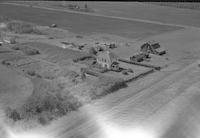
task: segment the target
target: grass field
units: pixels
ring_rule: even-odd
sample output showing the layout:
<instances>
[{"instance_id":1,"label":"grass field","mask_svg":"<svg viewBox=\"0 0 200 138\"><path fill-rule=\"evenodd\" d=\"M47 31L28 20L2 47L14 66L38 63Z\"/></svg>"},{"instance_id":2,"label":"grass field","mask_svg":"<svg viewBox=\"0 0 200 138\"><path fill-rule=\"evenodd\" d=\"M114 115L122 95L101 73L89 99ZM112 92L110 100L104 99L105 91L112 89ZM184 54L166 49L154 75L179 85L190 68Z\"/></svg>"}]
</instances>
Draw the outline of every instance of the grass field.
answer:
<instances>
[{"instance_id":1,"label":"grass field","mask_svg":"<svg viewBox=\"0 0 200 138\"><path fill-rule=\"evenodd\" d=\"M125 37L134 38L141 38L158 34L173 30L180 29L179 27L173 27L165 25L160 25L142 22L117 19L104 17L100 17L87 15L83 15L75 13L62 12L46 10L42 9L25 7L8 5L0 5L0 16L6 16L15 19L17 19L34 23L41 25L51 25L52 23L56 23L59 27L64 28L72 32L79 33L88 34L97 33L110 34L117 35ZM19 12L14 12L17 11Z\"/></svg>"}]
</instances>

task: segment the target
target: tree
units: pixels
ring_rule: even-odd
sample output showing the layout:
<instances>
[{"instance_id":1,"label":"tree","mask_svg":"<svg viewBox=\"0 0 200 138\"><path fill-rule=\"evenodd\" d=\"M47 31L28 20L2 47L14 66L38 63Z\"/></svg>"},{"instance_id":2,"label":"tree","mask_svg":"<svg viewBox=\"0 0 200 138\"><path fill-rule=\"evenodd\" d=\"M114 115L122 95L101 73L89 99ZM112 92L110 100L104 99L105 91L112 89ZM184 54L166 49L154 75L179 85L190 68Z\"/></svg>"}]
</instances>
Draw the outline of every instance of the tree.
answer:
<instances>
[{"instance_id":1,"label":"tree","mask_svg":"<svg viewBox=\"0 0 200 138\"><path fill-rule=\"evenodd\" d=\"M11 109L9 106L6 110L6 115L7 117L13 119L11 120L17 121L21 119L20 115L15 109Z\"/></svg>"},{"instance_id":2,"label":"tree","mask_svg":"<svg viewBox=\"0 0 200 138\"><path fill-rule=\"evenodd\" d=\"M84 7L86 8L84 9L88 9L88 5L86 3Z\"/></svg>"}]
</instances>

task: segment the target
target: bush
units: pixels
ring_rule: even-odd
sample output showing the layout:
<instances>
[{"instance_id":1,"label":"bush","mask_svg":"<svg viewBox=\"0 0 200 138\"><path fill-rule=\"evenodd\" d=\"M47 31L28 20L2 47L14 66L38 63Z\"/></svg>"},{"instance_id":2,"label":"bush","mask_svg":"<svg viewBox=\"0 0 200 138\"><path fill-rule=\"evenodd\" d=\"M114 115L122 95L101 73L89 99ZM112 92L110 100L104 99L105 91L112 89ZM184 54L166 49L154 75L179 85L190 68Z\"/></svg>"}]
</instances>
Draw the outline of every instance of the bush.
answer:
<instances>
[{"instance_id":1,"label":"bush","mask_svg":"<svg viewBox=\"0 0 200 138\"><path fill-rule=\"evenodd\" d=\"M2 64L8 66L12 64L8 61L8 60L4 60L3 59Z\"/></svg>"},{"instance_id":2,"label":"bush","mask_svg":"<svg viewBox=\"0 0 200 138\"><path fill-rule=\"evenodd\" d=\"M39 30L35 28L35 26L29 23L17 21L10 21L12 22L8 22L7 25L7 29L12 32L16 33L20 33L21 35L21 33L34 34L42 34Z\"/></svg>"},{"instance_id":3,"label":"bush","mask_svg":"<svg viewBox=\"0 0 200 138\"><path fill-rule=\"evenodd\" d=\"M13 50L20 50L20 48L16 46L12 47Z\"/></svg>"},{"instance_id":4,"label":"bush","mask_svg":"<svg viewBox=\"0 0 200 138\"><path fill-rule=\"evenodd\" d=\"M124 75L128 75L128 71L127 70L123 70L122 73Z\"/></svg>"},{"instance_id":5,"label":"bush","mask_svg":"<svg viewBox=\"0 0 200 138\"><path fill-rule=\"evenodd\" d=\"M38 123L40 123L42 125L46 125L50 123L50 121L54 120L53 119L53 116L48 112L43 112L38 118Z\"/></svg>"},{"instance_id":6,"label":"bush","mask_svg":"<svg viewBox=\"0 0 200 138\"><path fill-rule=\"evenodd\" d=\"M24 54L32 56L30 55L36 55L40 54L40 51L37 49L31 47L25 46L13 46L12 49L15 50L19 50L23 52Z\"/></svg>"},{"instance_id":7,"label":"bush","mask_svg":"<svg viewBox=\"0 0 200 138\"><path fill-rule=\"evenodd\" d=\"M93 58L93 56L91 55L85 55L83 56L77 57L73 59L73 62L77 62L82 61L84 60Z\"/></svg>"},{"instance_id":8,"label":"bush","mask_svg":"<svg viewBox=\"0 0 200 138\"><path fill-rule=\"evenodd\" d=\"M99 79L92 89L91 88L90 95L92 99L95 99L101 97L113 92L125 87L127 87L127 86L126 82L122 79L118 79L111 77L105 77L103 76L99 78Z\"/></svg>"},{"instance_id":9,"label":"bush","mask_svg":"<svg viewBox=\"0 0 200 138\"><path fill-rule=\"evenodd\" d=\"M27 74L31 76L35 76L36 74L36 72L31 70L29 70L28 69Z\"/></svg>"},{"instance_id":10,"label":"bush","mask_svg":"<svg viewBox=\"0 0 200 138\"><path fill-rule=\"evenodd\" d=\"M36 55L40 54L39 50L35 49L31 49L30 47L30 49L28 48L22 51L27 55Z\"/></svg>"},{"instance_id":11,"label":"bush","mask_svg":"<svg viewBox=\"0 0 200 138\"><path fill-rule=\"evenodd\" d=\"M127 71L131 73L134 73L133 69L129 68Z\"/></svg>"},{"instance_id":12,"label":"bush","mask_svg":"<svg viewBox=\"0 0 200 138\"><path fill-rule=\"evenodd\" d=\"M68 71L70 72L67 72L64 76L73 82L76 78L80 76L77 72L73 71Z\"/></svg>"},{"instance_id":13,"label":"bush","mask_svg":"<svg viewBox=\"0 0 200 138\"><path fill-rule=\"evenodd\" d=\"M49 120L47 117L48 116L41 116L40 118L39 116L38 122L43 125L44 125L48 124Z\"/></svg>"},{"instance_id":14,"label":"bush","mask_svg":"<svg viewBox=\"0 0 200 138\"><path fill-rule=\"evenodd\" d=\"M14 121L17 121L21 119L20 115L15 109L11 109L9 106L6 110L6 116L10 118Z\"/></svg>"},{"instance_id":15,"label":"bush","mask_svg":"<svg viewBox=\"0 0 200 138\"><path fill-rule=\"evenodd\" d=\"M76 35L76 38L83 38L83 36L81 35Z\"/></svg>"},{"instance_id":16,"label":"bush","mask_svg":"<svg viewBox=\"0 0 200 138\"><path fill-rule=\"evenodd\" d=\"M0 21L9 21L11 19L6 16L0 16Z\"/></svg>"},{"instance_id":17,"label":"bush","mask_svg":"<svg viewBox=\"0 0 200 138\"><path fill-rule=\"evenodd\" d=\"M69 93L65 95L61 95L60 93L54 94L50 93L46 93L42 95L35 95L33 94L21 108L13 110L9 110L9 111L6 116L14 121L23 120L30 120L35 119L40 123L43 125L45 125L49 123L52 120L67 114L68 112L76 110L81 106L81 104L78 100L78 99L71 95Z\"/></svg>"}]
</instances>

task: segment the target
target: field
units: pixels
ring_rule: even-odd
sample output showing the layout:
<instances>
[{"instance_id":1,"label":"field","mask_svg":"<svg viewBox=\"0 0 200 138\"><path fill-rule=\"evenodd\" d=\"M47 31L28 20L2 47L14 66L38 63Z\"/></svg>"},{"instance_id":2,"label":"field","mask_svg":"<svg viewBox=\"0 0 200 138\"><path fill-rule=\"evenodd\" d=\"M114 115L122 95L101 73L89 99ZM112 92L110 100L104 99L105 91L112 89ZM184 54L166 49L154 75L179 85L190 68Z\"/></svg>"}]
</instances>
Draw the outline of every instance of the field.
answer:
<instances>
[{"instance_id":1,"label":"field","mask_svg":"<svg viewBox=\"0 0 200 138\"><path fill-rule=\"evenodd\" d=\"M54 138L113 138L132 137L159 138L189 138L198 132L197 126L199 118L199 80L200 82L199 58L200 46L199 11L153 5L149 3L136 3L87 2L88 6L94 9L95 13L73 11L63 8L58 9L60 3L52 2L42 2L39 8L37 2L30 2L31 6L24 6L5 4L0 4L0 17L4 15L4 18L0 18L0 22L5 24L4 29L2 23L0 30L2 35L0 41L4 42L0 48L0 98L1 105L6 108L7 124L17 129L39 128L47 137ZM126 71L129 69L133 70L127 74L123 72L117 72L110 70L104 73L96 71L95 73L88 73L87 70L93 70L95 65L99 65L97 58L101 53L96 49L98 45L105 44L101 47L104 51L108 50L116 54L119 59L125 59L129 60L134 54L139 53L141 45L150 40L154 40L159 42L160 46L166 50L166 54L161 56L150 54L151 58L140 63L145 64L163 67L159 70L154 69L151 73L130 81L125 81L131 78L144 73L153 68L125 63L118 60L119 66ZM8 19L11 24L14 22L23 22L18 31L8 30ZM40 33L38 34L31 31L22 31L25 24L30 24ZM10 44L5 42L5 36L16 38L16 44ZM115 48L111 48L105 45L111 43L117 44ZM57 27L48 27L53 23L57 24ZM77 3L75 2L66 2L60 4ZM79 2L79 4L84 6L85 2ZM90 51L94 47L94 54ZM79 62L78 59L84 59Z\"/></svg>"},{"instance_id":2,"label":"field","mask_svg":"<svg viewBox=\"0 0 200 138\"><path fill-rule=\"evenodd\" d=\"M154 5L147 3L141 3L133 2L123 3L117 2L119 3L105 2L96 3L94 2L90 2L87 4L95 9L96 9L96 13L97 13L105 15L121 17L124 17L132 19L139 19L164 23L183 25L188 26L192 26L199 27L199 22L200 24L199 17L200 19L199 11L190 10L186 9L179 9L171 7L169 7Z\"/></svg>"},{"instance_id":3,"label":"field","mask_svg":"<svg viewBox=\"0 0 200 138\"><path fill-rule=\"evenodd\" d=\"M174 24L186 26L190 26L199 27L199 23L200 23L199 19L200 17L199 13L200 11L196 10L185 9L165 6L161 6L154 4L149 3L129 2L125 3L121 2L114 2L116 3L110 2L97 2L99 3L93 2L87 2L87 3L89 7L91 7L95 10L95 14L98 14L108 16L120 17L130 19L139 19L149 22L157 22L167 24ZM56 8L57 3L55 2L43 2L42 1L41 6L50 7ZM67 4L77 4L83 6L86 2L64 2ZM176 5L176 3L172 3L172 5ZM188 6L187 2L184 4ZM63 4L62 2L59 4ZM196 4L194 5L198 5L198 3Z\"/></svg>"},{"instance_id":4,"label":"field","mask_svg":"<svg viewBox=\"0 0 200 138\"><path fill-rule=\"evenodd\" d=\"M157 2L152 2L151 4L159 5L162 6L166 6L178 8L189 9L196 10L200 10L200 4L199 3L191 2L183 2L185 3L177 2L161 2L163 3Z\"/></svg>"},{"instance_id":5,"label":"field","mask_svg":"<svg viewBox=\"0 0 200 138\"><path fill-rule=\"evenodd\" d=\"M23 20L29 22L35 23L41 25L47 26L52 24L54 23L61 27L62 28L66 29L72 32L89 35L90 34L99 33L117 35L134 39L135 38L141 38L157 34L164 32L169 31L180 29L179 27L173 27L165 25L160 25L142 22L136 21L130 21L122 20L111 18L103 17L99 17L87 15L81 15L76 13L60 12L56 12L54 11L35 8L23 7L22 9L20 6L4 5L0 5L0 10L1 16L6 16L15 19ZM13 11L18 11L17 13ZM47 18L47 17L51 17L52 18ZM34 19L32 18L34 15ZM15 10L12 9L14 8ZM22 13L27 13L25 14Z\"/></svg>"}]
</instances>

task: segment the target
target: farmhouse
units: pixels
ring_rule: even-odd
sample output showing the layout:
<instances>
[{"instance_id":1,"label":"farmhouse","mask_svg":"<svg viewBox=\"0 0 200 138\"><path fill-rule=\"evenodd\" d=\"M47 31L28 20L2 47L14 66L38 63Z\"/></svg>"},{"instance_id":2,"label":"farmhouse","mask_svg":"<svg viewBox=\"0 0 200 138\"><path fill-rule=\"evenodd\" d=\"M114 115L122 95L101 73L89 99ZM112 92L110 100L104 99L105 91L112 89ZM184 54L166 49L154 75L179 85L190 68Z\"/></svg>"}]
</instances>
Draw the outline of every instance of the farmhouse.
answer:
<instances>
[{"instance_id":1,"label":"farmhouse","mask_svg":"<svg viewBox=\"0 0 200 138\"><path fill-rule=\"evenodd\" d=\"M101 67L109 69L111 69L113 65L118 65L116 64L118 59L116 55L113 53L109 51L105 51L103 52L99 52L99 54L97 56L97 62L100 66L101 64Z\"/></svg>"}]
</instances>

